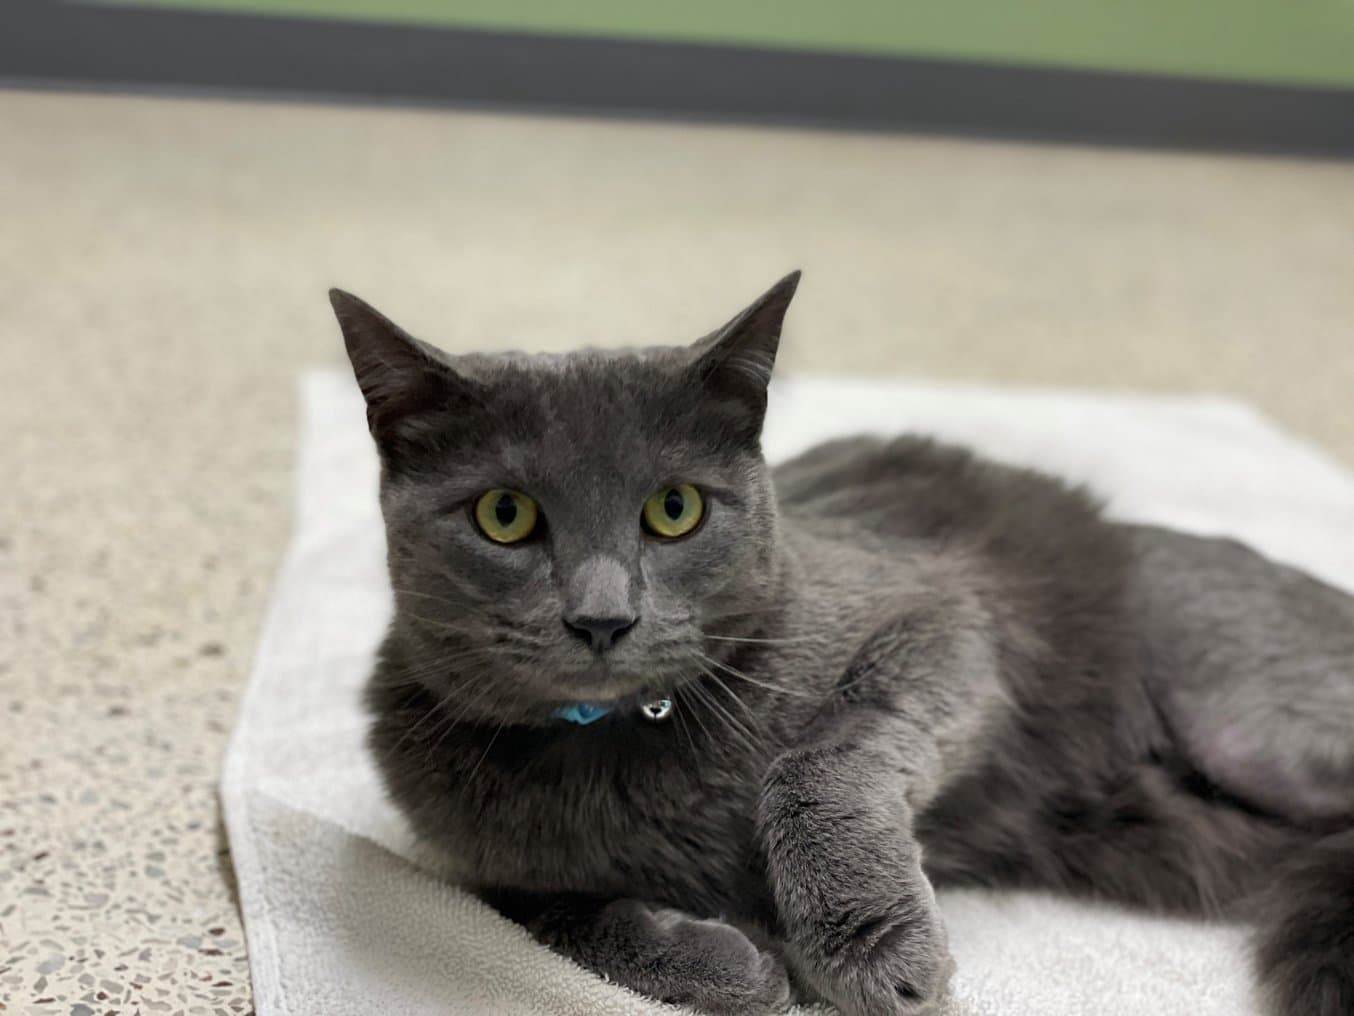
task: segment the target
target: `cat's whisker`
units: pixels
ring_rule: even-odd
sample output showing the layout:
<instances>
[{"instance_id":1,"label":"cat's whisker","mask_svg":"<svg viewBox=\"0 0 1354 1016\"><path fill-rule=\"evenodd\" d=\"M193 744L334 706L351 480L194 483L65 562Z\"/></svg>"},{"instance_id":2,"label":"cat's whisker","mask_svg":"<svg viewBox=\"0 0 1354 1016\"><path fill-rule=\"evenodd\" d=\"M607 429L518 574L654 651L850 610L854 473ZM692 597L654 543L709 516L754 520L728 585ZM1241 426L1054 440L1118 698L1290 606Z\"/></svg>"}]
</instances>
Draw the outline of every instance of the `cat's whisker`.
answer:
<instances>
[{"instance_id":1,"label":"cat's whisker","mask_svg":"<svg viewBox=\"0 0 1354 1016\"><path fill-rule=\"evenodd\" d=\"M481 646L438 655L431 655L419 661L413 669L424 671L431 669L455 667L467 663L486 663L491 662L522 663L527 662L528 657L504 647Z\"/></svg>"},{"instance_id":2,"label":"cat's whisker","mask_svg":"<svg viewBox=\"0 0 1354 1016\"><path fill-rule=\"evenodd\" d=\"M446 739L466 717L471 709L489 697L488 693L494 689L493 682L485 682L477 694L472 696L454 713L449 713L444 724L440 724L433 729L437 732L425 760L425 765L430 764L439 749ZM435 732L430 731L430 737Z\"/></svg>"},{"instance_id":3,"label":"cat's whisker","mask_svg":"<svg viewBox=\"0 0 1354 1016\"><path fill-rule=\"evenodd\" d=\"M731 677L748 683L776 694L815 700L818 696L770 682L766 682L753 678L737 668L702 653L696 654L705 664L716 667Z\"/></svg>"},{"instance_id":4,"label":"cat's whisker","mask_svg":"<svg viewBox=\"0 0 1354 1016\"><path fill-rule=\"evenodd\" d=\"M464 679L449 690L436 696L433 703L418 720L414 722L406 732L405 736L416 732L419 727L445 707L471 683L470 679ZM426 689L426 685L421 686Z\"/></svg>"},{"instance_id":5,"label":"cat's whisker","mask_svg":"<svg viewBox=\"0 0 1354 1016\"><path fill-rule=\"evenodd\" d=\"M487 758L500 734L504 728L506 721L500 721L494 731L475 765L471 770L465 781L467 785L472 784L475 776L482 765Z\"/></svg>"},{"instance_id":6,"label":"cat's whisker","mask_svg":"<svg viewBox=\"0 0 1354 1016\"><path fill-rule=\"evenodd\" d=\"M409 725L389 751L392 755L406 740L415 735L428 721L441 713L468 688L479 679L479 674L464 675L452 687L436 697L435 701L419 718ZM440 721L425 732L430 737L438 737L429 753L436 750L445 736L445 732L438 736L437 732L443 729ZM384 683L388 687L397 687L402 684L417 685L425 689L428 688L419 677L413 677L403 682L394 682ZM456 719L452 718L447 730L455 725ZM407 702L413 702L414 695ZM441 720L449 718L444 715Z\"/></svg>"},{"instance_id":7,"label":"cat's whisker","mask_svg":"<svg viewBox=\"0 0 1354 1016\"><path fill-rule=\"evenodd\" d=\"M760 734L762 732L760 716L745 702L714 672L707 670L707 674L716 685L727 694L730 698L744 713L755 730Z\"/></svg>"},{"instance_id":8,"label":"cat's whisker","mask_svg":"<svg viewBox=\"0 0 1354 1016\"><path fill-rule=\"evenodd\" d=\"M518 662L528 662L526 654L548 652L555 645L550 641L533 639L517 632L500 635L499 640L490 644L472 647L486 652L517 656ZM481 633L465 630L459 627L409 612L408 617L421 623L434 630L450 632L466 640L483 638Z\"/></svg>"},{"instance_id":9,"label":"cat's whisker","mask_svg":"<svg viewBox=\"0 0 1354 1016\"><path fill-rule=\"evenodd\" d=\"M695 708L696 703L692 700L690 714L699 726L707 742L713 743L714 739L700 714L699 710ZM684 695L689 693L692 698L697 698L700 687L699 682L694 682L683 687L680 693ZM679 715L685 714L686 710L680 710Z\"/></svg>"},{"instance_id":10,"label":"cat's whisker","mask_svg":"<svg viewBox=\"0 0 1354 1016\"><path fill-rule=\"evenodd\" d=\"M699 682L692 686L715 715L722 719L726 728L739 736L748 750L755 753L766 745L758 723L755 729L750 728L731 713L706 689ZM738 702L737 696L714 674L697 660L698 665L705 675L718 684Z\"/></svg>"},{"instance_id":11,"label":"cat's whisker","mask_svg":"<svg viewBox=\"0 0 1354 1016\"><path fill-rule=\"evenodd\" d=\"M498 653L487 650L473 650L453 655L429 659L420 663L416 666L406 667L394 672L400 680L382 680L381 686L390 687L397 687L409 684L423 684L426 677L455 670L468 664L480 665L504 660L506 654ZM526 659L517 659L510 662L526 663Z\"/></svg>"},{"instance_id":12,"label":"cat's whisker","mask_svg":"<svg viewBox=\"0 0 1354 1016\"><path fill-rule=\"evenodd\" d=\"M410 737L418 734L422 730L425 737L432 740L426 757L431 758L450 733L469 713L475 706L486 699L495 686L483 673L474 671L459 676L447 690L440 694L427 711L407 728L390 751L394 752ZM479 646L453 654L432 655L420 661L418 666L404 668L398 672L401 680L381 682L386 686L415 685L426 687L423 680L429 675L447 671L466 664L479 665L507 660L519 663L529 663L529 658L508 653L500 647ZM477 684L481 685L477 692L464 699L463 694ZM426 726L431 719L435 721L430 729ZM460 709L451 710L459 702Z\"/></svg>"},{"instance_id":13,"label":"cat's whisker","mask_svg":"<svg viewBox=\"0 0 1354 1016\"><path fill-rule=\"evenodd\" d=\"M702 692L710 709L739 743L742 751L754 754L759 754L764 743L756 732L749 729L734 716L706 689Z\"/></svg>"},{"instance_id":14,"label":"cat's whisker","mask_svg":"<svg viewBox=\"0 0 1354 1016\"><path fill-rule=\"evenodd\" d=\"M677 709L675 713L678 728L684 736L693 760L697 757L698 751L685 716L685 710Z\"/></svg>"},{"instance_id":15,"label":"cat's whisker","mask_svg":"<svg viewBox=\"0 0 1354 1016\"><path fill-rule=\"evenodd\" d=\"M522 646L509 642L495 644L453 645L439 646L413 656L410 662L415 670L426 665L432 666L449 665L460 661L479 658L490 661L504 661L514 663L527 663L531 662L530 646Z\"/></svg>"},{"instance_id":16,"label":"cat's whisker","mask_svg":"<svg viewBox=\"0 0 1354 1016\"><path fill-rule=\"evenodd\" d=\"M797 644L817 641L815 637L809 636L782 638L770 638L731 636L708 634L702 636L707 639L726 642L772 645L784 645Z\"/></svg>"},{"instance_id":17,"label":"cat's whisker","mask_svg":"<svg viewBox=\"0 0 1354 1016\"><path fill-rule=\"evenodd\" d=\"M711 713L712 720L719 720L717 730L722 729L731 734L741 750L747 750L751 742L748 736L729 724L726 713L721 717L722 708L712 699L708 690L698 683L692 686L692 691L702 708ZM706 734L707 741L713 745L720 745L723 740L712 733L701 718L701 710L696 710L693 714Z\"/></svg>"},{"instance_id":18,"label":"cat's whisker","mask_svg":"<svg viewBox=\"0 0 1354 1016\"><path fill-rule=\"evenodd\" d=\"M488 654L488 647L473 647L458 651L421 654L411 659L410 664L399 668L397 672L401 674L421 671L427 667L450 666L464 659L468 659Z\"/></svg>"},{"instance_id":19,"label":"cat's whisker","mask_svg":"<svg viewBox=\"0 0 1354 1016\"><path fill-rule=\"evenodd\" d=\"M748 617L756 617L783 612L784 608L781 604L769 604L760 606L728 611L721 611L707 616L706 621L715 621Z\"/></svg>"},{"instance_id":20,"label":"cat's whisker","mask_svg":"<svg viewBox=\"0 0 1354 1016\"><path fill-rule=\"evenodd\" d=\"M468 637L474 634L458 625L412 612L406 612L405 616L437 630L453 632Z\"/></svg>"},{"instance_id":21,"label":"cat's whisker","mask_svg":"<svg viewBox=\"0 0 1354 1016\"><path fill-rule=\"evenodd\" d=\"M445 702L444 698L439 698L416 720L407 726L401 735L387 751L390 756L395 756L402 745L417 733L418 729L431 718L437 715Z\"/></svg>"},{"instance_id":22,"label":"cat's whisker","mask_svg":"<svg viewBox=\"0 0 1354 1016\"><path fill-rule=\"evenodd\" d=\"M392 591L395 595L414 597L428 600L458 609L464 609L467 603L452 600L423 592L405 588L392 586Z\"/></svg>"}]
</instances>

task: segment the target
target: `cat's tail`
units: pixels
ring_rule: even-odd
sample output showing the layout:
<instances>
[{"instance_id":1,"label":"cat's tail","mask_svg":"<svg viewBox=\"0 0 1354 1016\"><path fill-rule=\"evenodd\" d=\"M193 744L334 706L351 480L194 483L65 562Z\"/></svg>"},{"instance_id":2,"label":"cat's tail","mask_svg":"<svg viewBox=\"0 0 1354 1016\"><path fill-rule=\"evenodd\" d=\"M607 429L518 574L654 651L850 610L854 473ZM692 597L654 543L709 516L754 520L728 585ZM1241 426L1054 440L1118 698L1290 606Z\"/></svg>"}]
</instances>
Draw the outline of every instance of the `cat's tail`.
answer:
<instances>
[{"instance_id":1,"label":"cat's tail","mask_svg":"<svg viewBox=\"0 0 1354 1016\"><path fill-rule=\"evenodd\" d=\"M1354 829L1333 834L1297 851L1274 868L1267 887L1254 898L1257 938L1255 955L1258 975L1273 1012L1285 1016L1354 1016Z\"/></svg>"}]
</instances>

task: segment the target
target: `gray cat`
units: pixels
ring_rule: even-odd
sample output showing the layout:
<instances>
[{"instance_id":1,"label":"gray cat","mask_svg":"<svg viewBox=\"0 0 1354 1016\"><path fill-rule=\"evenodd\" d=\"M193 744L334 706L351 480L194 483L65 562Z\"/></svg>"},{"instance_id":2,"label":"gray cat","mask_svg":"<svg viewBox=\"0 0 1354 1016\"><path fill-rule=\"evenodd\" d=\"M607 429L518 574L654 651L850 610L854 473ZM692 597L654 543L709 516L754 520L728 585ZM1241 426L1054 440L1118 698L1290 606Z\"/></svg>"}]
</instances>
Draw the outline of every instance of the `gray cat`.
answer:
<instances>
[{"instance_id":1,"label":"gray cat","mask_svg":"<svg viewBox=\"0 0 1354 1016\"><path fill-rule=\"evenodd\" d=\"M1257 971L1275 1013L1314 1016L1354 1014L1354 599L1232 542L1108 522L1085 491L918 437L835 441L771 471L759 451L766 391L797 272L695 346L561 356L449 356L413 338L350 294L331 293L382 462L381 493L396 611L369 686L370 742L390 793L422 836L454 858L467 885L558 951L646 995L718 1014L773 1012L795 998L829 1000L850 1016L920 1013L943 992L952 966L932 884L1044 887L1171 912L1242 917L1257 924Z\"/></svg>"}]
</instances>

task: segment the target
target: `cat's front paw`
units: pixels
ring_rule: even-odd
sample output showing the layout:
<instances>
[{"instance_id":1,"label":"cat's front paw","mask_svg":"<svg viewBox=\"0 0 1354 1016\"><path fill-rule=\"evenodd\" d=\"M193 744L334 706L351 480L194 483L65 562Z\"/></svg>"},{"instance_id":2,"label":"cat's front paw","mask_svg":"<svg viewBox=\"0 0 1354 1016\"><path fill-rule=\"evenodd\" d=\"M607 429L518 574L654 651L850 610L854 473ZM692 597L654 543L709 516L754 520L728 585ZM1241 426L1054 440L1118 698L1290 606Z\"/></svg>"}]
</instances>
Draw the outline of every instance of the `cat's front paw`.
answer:
<instances>
[{"instance_id":1,"label":"cat's front paw","mask_svg":"<svg viewBox=\"0 0 1354 1016\"><path fill-rule=\"evenodd\" d=\"M912 1016L933 1011L955 967L950 957L944 925L928 885L920 885L917 892L889 902L822 913L793 943L797 968L826 999L836 1004L845 1016Z\"/></svg>"},{"instance_id":2,"label":"cat's front paw","mask_svg":"<svg viewBox=\"0 0 1354 1016\"><path fill-rule=\"evenodd\" d=\"M741 930L723 921L697 918L678 910L627 900L609 904L606 917L619 929L629 929L629 948L644 952L614 971L614 976L633 989L660 1000L691 1007L712 1016L755 1016L783 1011L789 1005L791 990L785 967L778 957L757 947Z\"/></svg>"},{"instance_id":3,"label":"cat's front paw","mask_svg":"<svg viewBox=\"0 0 1354 1016\"><path fill-rule=\"evenodd\" d=\"M768 771L759 805L759 829L766 854L769 879L793 968L808 986L850 1016L910 1016L928 1011L943 993L952 969L945 929L931 886L921 867L921 850L910 832L910 817L903 793L878 774L887 771L888 758L864 756L859 750L831 744L785 753Z\"/></svg>"}]
</instances>

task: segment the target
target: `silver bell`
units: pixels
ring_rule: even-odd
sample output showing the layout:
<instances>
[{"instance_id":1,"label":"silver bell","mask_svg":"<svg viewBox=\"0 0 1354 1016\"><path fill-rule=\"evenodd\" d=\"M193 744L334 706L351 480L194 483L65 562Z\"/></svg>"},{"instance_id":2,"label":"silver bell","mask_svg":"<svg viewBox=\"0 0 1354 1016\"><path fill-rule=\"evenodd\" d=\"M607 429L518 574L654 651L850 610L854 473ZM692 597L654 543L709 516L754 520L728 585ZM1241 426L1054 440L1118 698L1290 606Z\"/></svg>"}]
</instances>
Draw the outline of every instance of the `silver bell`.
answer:
<instances>
[{"instance_id":1,"label":"silver bell","mask_svg":"<svg viewBox=\"0 0 1354 1016\"><path fill-rule=\"evenodd\" d=\"M671 700L665 698L642 704L640 711L643 717L652 722L661 722L669 718L673 710L673 704Z\"/></svg>"}]
</instances>

